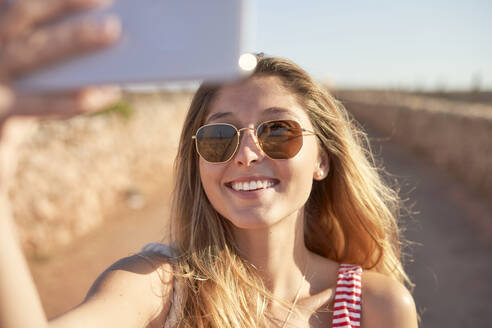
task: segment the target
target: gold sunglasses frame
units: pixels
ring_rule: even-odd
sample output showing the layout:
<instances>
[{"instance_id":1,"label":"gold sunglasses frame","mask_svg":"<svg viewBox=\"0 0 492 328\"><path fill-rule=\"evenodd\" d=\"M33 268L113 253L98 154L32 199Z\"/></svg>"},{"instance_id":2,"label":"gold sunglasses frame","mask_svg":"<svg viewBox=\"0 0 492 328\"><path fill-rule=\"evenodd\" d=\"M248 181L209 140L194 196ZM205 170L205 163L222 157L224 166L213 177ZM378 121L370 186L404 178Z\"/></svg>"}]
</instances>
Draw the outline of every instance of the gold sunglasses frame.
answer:
<instances>
[{"instance_id":1,"label":"gold sunglasses frame","mask_svg":"<svg viewBox=\"0 0 492 328\"><path fill-rule=\"evenodd\" d=\"M278 159L270 157L263 149L259 141L258 136L258 131L261 126L266 123L283 121L294 122L300 126L301 132L301 136L304 137L306 131L307 135L318 135L313 131L311 131L304 128L302 126L298 121L292 120L284 119L286 120L270 120L259 123L256 128L252 127L246 127L239 129L235 126L231 124L227 123L213 123L202 125L191 138L195 140L195 147L197 152L200 157L208 163L215 164L223 164L229 162L235 155L238 149L241 142L241 132L245 130L253 130L255 138L255 143L264 155L269 158L273 160L286 160L284 159ZM227 125L232 127L236 132L238 136L238 141L234 150L231 155L227 160L220 162L211 162L205 159L201 154L198 148L198 144L197 135L200 130L201 129L208 126L212 126L213 125ZM304 144L302 139L302 143L297 153L293 156L287 159L294 157L300 150Z\"/></svg>"}]
</instances>

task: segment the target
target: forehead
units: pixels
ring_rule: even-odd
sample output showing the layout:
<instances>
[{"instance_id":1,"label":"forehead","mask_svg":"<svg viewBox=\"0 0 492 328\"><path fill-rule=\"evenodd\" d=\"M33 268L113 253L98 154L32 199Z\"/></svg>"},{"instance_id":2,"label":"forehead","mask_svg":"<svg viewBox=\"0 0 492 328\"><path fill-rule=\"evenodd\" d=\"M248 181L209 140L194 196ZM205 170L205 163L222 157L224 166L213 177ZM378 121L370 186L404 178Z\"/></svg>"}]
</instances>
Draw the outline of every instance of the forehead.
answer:
<instances>
[{"instance_id":1,"label":"forehead","mask_svg":"<svg viewBox=\"0 0 492 328\"><path fill-rule=\"evenodd\" d=\"M232 117L241 120L256 120L267 113L270 115L281 113L290 114L303 120L307 119L307 115L294 94L284 87L280 78L273 76L265 77L254 77L241 82L229 85L221 89L210 106L210 110L206 117L206 122L212 117ZM277 111L271 111L272 108L282 109ZM224 112L227 115L219 115Z\"/></svg>"}]
</instances>

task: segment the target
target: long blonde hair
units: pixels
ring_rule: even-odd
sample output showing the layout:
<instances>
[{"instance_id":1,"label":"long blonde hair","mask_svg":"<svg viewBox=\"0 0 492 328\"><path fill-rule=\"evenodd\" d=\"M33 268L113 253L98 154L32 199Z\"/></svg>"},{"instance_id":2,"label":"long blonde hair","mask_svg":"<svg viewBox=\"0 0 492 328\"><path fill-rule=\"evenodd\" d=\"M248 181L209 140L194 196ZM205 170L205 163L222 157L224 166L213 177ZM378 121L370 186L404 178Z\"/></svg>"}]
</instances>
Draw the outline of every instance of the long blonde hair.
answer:
<instances>
[{"instance_id":1,"label":"long blonde hair","mask_svg":"<svg viewBox=\"0 0 492 328\"><path fill-rule=\"evenodd\" d=\"M396 222L400 209L400 201L396 192L385 185L368 147L367 137L354 123L340 102L334 99L326 90L315 83L306 72L288 60L258 56L258 64L251 77L273 76L279 77L285 88L293 94L306 111L319 138L320 146L329 154L330 168L328 177L321 181L315 181L309 198L305 206L305 242L308 249L335 262L357 264L364 269L371 269L402 282L410 283L403 269L401 262L399 229ZM172 237L175 243L177 260L176 275L184 281L183 300L178 327L268 327L273 319L267 312L267 304L272 298L253 267L241 259L231 231L230 223L217 212L207 198L201 184L197 153L194 148L192 136L203 123L214 98L223 85L204 85L198 89L193 99L184 123L175 164L175 182L172 211Z\"/></svg>"}]
</instances>

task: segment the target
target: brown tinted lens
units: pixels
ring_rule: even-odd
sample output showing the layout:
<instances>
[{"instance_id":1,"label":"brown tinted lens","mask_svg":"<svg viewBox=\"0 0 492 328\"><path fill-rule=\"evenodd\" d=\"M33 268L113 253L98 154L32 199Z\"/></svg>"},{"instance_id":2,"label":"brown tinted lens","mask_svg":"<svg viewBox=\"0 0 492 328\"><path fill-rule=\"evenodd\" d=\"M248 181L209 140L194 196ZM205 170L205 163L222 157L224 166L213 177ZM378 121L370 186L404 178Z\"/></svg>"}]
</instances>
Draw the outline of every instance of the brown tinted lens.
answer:
<instances>
[{"instance_id":1,"label":"brown tinted lens","mask_svg":"<svg viewBox=\"0 0 492 328\"><path fill-rule=\"evenodd\" d=\"M303 142L302 133L302 129L297 121L287 120L280 120L276 121L272 121L263 123L258 127L258 140L265 154L274 159L286 159L294 157L298 153L302 146Z\"/></svg>"},{"instance_id":2,"label":"brown tinted lens","mask_svg":"<svg viewBox=\"0 0 492 328\"><path fill-rule=\"evenodd\" d=\"M198 152L207 162L226 162L234 155L238 142L238 135L235 128L226 124L214 124L203 126L197 131L196 138Z\"/></svg>"}]
</instances>

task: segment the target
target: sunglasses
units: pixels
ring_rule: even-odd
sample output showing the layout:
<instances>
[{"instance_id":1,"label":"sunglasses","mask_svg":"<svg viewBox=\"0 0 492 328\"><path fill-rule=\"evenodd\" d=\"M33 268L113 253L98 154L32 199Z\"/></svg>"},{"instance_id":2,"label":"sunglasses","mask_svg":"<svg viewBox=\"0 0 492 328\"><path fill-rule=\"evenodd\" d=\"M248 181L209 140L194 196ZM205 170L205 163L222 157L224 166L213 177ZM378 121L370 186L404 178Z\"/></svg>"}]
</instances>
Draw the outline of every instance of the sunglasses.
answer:
<instances>
[{"instance_id":1,"label":"sunglasses","mask_svg":"<svg viewBox=\"0 0 492 328\"><path fill-rule=\"evenodd\" d=\"M255 132L258 144L265 155L272 159L288 159L294 157L300 150L303 144L303 136L306 132L312 135L316 133L302 128L298 122L291 120L274 120L264 122L258 125ZM196 141L196 148L199 155L206 161L212 163L224 163L229 161L235 154L239 146L241 132L245 130L253 130L253 128L244 128L238 129L233 125L225 123L214 123L205 125L199 128L196 133L192 138Z\"/></svg>"}]
</instances>

